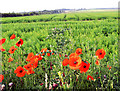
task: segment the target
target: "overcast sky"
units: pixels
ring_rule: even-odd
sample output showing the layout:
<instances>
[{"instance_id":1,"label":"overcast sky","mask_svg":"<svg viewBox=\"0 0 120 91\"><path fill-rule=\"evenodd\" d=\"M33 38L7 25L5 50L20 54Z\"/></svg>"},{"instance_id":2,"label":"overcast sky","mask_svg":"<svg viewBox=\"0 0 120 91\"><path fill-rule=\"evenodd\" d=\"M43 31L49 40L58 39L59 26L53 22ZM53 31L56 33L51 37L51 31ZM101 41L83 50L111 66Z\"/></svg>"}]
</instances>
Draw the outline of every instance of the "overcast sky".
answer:
<instances>
[{"instance_id":1,"label":"overcast sky","mask_svg":"<svg viewBox=\"0 0 120 91\"><path fill-rule=\"evenodd\" d=\"M22 12L27 11L25 12L32 11L37 11L46 10L44 9L49 10L60 9L64 8L69 9L73 9L88 8L86 9L91 8L118 8L118 3L120 0L1 0L0 3L0 11L1 13L14 12L12 11L17 12Z\"/></svg>"}]
</instances>

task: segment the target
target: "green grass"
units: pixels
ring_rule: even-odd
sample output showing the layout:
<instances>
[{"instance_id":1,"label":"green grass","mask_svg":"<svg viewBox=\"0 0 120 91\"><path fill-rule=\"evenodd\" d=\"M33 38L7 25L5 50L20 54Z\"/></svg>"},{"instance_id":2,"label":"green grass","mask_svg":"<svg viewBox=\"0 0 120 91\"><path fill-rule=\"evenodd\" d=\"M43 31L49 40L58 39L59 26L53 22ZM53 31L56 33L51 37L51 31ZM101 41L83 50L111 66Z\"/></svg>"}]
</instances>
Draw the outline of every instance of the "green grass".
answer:
<instances>
[{"instance_id":1,"label":"green grass","mask_svg":"<svg viewBox=\"0 0 120 91\"><path fill-rule=\"evenodd\" d=\"M67 21L72 20L76 21L87 20L97 20L108 19L112 19L110 18L114 19L118 19L118 12L116 11L108 11L106 12L88 12L74 13L69 13L63 14L65 13L61 14L50 14L35 16L31 16L17 17L10 17L2 18L1 22L4 24L7 23L23 23L38 22L53 21Z\"/></svg>"},{"instance_id":2,"label":"green grass","mask_svg":"<svg viewBox=\"0 0 120 91\"><path fill-rule=\"evenodd\" d=\"M62 89L74 89L72 88L79 89L98 89L103 88L101 89L106 89L106 87L110 89L115 89L119 88L118 81L118 66L119 68L118 59L118 20L113 18L117 16L117 12L97 12L92 13L88 12L89 13L83 13L63 14L59 14L47 15L23 17L3 18L2 21L2 38L6 38L7 39L5 43L4 42L3 47L6 51L2 53L2 69L4 77L3 84L6 84L6 89L9 89L8 83L11 82L15 83L14 89L20 88L21 89L41 89L45 88L45 82L44 78L46 72L50 77L47 82L53 82L60 83L53 80L56 78L61 78L58 74L57 72L65 73L66 77L62 77L64 82L70 83L69 87L68 88L66 84L62 86L59 85L57 89L59 88ZM27 56L24 54L30 54L28 53L33 52L35 54L39 52L43 48L47 48L53 50L57 52L57 54L53 55L49 56L51 57L45 56L44 58L41 62L40 60L38 67L34 69L35 73L36 74L26 75L21 78L17 77L14 71L18 66L22 66L22 67L27 64L26 60ZM70 69L69 66L64 67L64 71L62 66L61 64L63 60L65 54L69 56L72 53L78 48L81 48L84 54L80 56L83 60L87 60L91 64L89 69L87 73L81 74L79 70L75 74L75 71ZM95 65L95 63L96 59L92 57L95 56L95 52L99 49L103 49L102 48L105 50L106 54L104 58L100 61L100 65L99 66ZM15 53L11 55L8 53L9 49L11 46L15 46L15 44L21 37L24 41L23 45L15 51ZM88 81L87 79L87 75L91 75L96 80L94 81ZM10 55L14 58L13 62L8 63L8 61L9 55ZM10 37L13 33L17 36L14 40L9 40ZM49 64L51 61L54 66L53 65L53 70L49 71ZM107 69L107 65L108 65L112 66L111 70ZM82 20L87 20L89 17L89 20L94 19L93 21L79 21ZM78 75L78 82L76 82L76 75ZM62 57L59 57L59 53L64 55ZM44 85L40 87L40 83L44 83ZM44 20L41 21L47 21L45 22L41 22L40 18ZM45 67L45 71L41 68L44 66ZM102 20L98 20L100 16ZM105 74L107 78L103 78ZM100 79L96 79L99 75ZM107 17L106 19L102 18L102 17ZM96 75L96 73L97 72L100 74ZM78 84L75 87L74 84ZM18 62L18 64L15 63Z\"/></svg>"}]
</instances>

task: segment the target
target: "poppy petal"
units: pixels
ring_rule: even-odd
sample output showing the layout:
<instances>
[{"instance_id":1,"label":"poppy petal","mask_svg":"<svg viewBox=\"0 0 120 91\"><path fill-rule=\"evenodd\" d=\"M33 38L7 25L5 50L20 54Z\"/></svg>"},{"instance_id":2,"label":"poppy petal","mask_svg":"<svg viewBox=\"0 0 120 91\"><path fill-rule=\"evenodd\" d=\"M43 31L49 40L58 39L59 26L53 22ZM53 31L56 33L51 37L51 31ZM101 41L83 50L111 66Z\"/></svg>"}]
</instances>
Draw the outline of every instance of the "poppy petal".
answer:
<instances>
[{"instance_id":1,"label":"poppy petal","mask_svg":"<svg viewBox=\"0 0 120 91\"><path fill-rule=\"evenodd\" d=\"M7 40L4 38L0 40L0 45L1 45Z\"/></svg>"},{"instance_id":2,"label":"poppy petal","mask_svg":"<svg viewBox=\"0 0 120 91\"><path fill-rule=\"evenodd\" d=\"M67 66L69 63L69 58L68 60L67 58L63 60L62 64L63 66Z\"/></svg>"},{"instance_id":3,"label":"poppy petal","mask_svg":"<svg viewBox=\"0 0 120 91\"><path fill-rule=\"evenodd\" d=\"M16 46L21 47L23 44L23 39L20 39L16 44Z\"/></svg>"},{"instance_id":4,"label":"poppy petal","mask_svg":"<svg viewBox=\"0 0 120 91\"><path fill-rule=\"evenodd\" d=\"M16 76L21 77L23 77L26 73L26 71L20 66L18 66L14 72L15 73L17 73Z\"/></svg>"},{"instance_id":5,"label":"poppy petal","mask_svg":"<svg viewBox=\"0 0 120 91\"><path fill-rule=\"evenodd\" d=\"M0 76L0 82L3 82L1 81L5 78L4 77L1 73Z\"/></svg>"},{"instance_id":6,"label":"poppy petal","mask_svg":"<svg viewBox=\"0 0 120 91\"><path fill-rule=\"evenodd\" d=\"M83 72L87 72L90 66L90 65L87 61L85 62L82 61L81 65L79 69L81 73Z\"/></svg>"},{"instance_id":7,"label":"poppy petal","mask_svg":"<svg viewBox=\"0 0 120 91\"><path fill-rule=\"evenodd\" d=\"M91 76L89 74L87 77L87 80L91 80L89 79L93 80L95 79Z\"/></svg>"},{"instance_id":8,"label":"poppy petal","mask_svg":"<svg viewBox=\"0 0 120 91\"><path fill-rule=\"evenodd\" d=\"M98 55L99 60L103 59L106 54L104 49L98 49L95 54L96 54L97 57Z\"/></svg>"},{"instance_id":9,"label":"poppy petal","mask_svg":"<svg viewBox=\"0 0 120 91\"><path fill-rule=\"evenodd\" d=\"M11 34L13 35L9 38L11 39L14 39L16 37L15 34Z\"/></svg>"},{"instance_id":10,"label":"poppy petal","mask_svg":"<svg viewBox=\"0 0 120 91\"><path fill-rule=\"evenodd\" d=\"M12 59L14 58L10 57L8 62L10 62L14 60Z\"/></svg>"},{"instance_id":11,"label":"poppy petal","mask_svg":"<svg viewBox=\"0 0 120 91\"><path fill-rule=\"evenodd\" d=\"M82 49L81 48L77 48L76 50L76 54L81 55L79 54L83 54L82 51Z\"/></svg>"},{"instance_id":12,"label":"poppy petal","mask_svg":"<svg viewBox=\"0 0 120 91\"><path fill-rule=\"evenodd\" d=\"M18 49L14 47L16 46L12 46L9 50L8 52L11 54L13 54L15 51L16 50Z\"/></svg>"}]
</instances>

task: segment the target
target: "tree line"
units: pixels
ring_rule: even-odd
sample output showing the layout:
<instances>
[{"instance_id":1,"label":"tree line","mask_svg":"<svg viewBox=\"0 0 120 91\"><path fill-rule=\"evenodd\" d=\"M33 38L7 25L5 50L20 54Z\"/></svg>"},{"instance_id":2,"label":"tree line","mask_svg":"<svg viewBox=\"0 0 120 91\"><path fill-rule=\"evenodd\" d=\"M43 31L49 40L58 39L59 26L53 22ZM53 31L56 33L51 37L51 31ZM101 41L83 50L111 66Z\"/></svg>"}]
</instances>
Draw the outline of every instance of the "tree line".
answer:
<instances>
[{"instance_id":1,"label":"tree line","mask_svg":"<svg viewBox=\"0 0 120 91\"><path fill-rule=\"evenodd\" d=\"M64 11L60 10L42 10L44 11L40 11L34 12L36 11L32 12L29 12L17 13L12 12L14 13L0 13L1 16L2 14L2 17L13 17L26 16L31 16L36 15L49 14L62 13Z\"/></svg>"}]
</instances>

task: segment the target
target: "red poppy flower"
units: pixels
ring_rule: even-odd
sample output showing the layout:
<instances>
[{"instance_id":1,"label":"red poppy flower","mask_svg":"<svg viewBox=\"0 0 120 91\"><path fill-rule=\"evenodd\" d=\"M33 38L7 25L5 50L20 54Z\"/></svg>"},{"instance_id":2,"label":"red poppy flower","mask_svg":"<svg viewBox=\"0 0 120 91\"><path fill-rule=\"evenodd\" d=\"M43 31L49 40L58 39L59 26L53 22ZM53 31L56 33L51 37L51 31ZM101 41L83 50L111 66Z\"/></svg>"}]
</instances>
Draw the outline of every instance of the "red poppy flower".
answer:
<instances>
[{"instance_id":1,"label":"red poppy flower","mask_svg":"<svg viewBox=\"0 0 120 91\"><path fill-rule=\"evenodd\" d=\"M32 52L28 54L26 61L28 61L29 62L34 56L33 52Z\"/></svg>"},{"instance_id":2,"label":"red poppy flower","mask_svg":"<svg viewBox=\"0 0 120 91\"><path fill-rule=\"evenodd\" d=\"M4 77L1 73L0 76L0 82L3 82L1 81L5 78Z\"/></svg>"},{"instance_id":3,"label":"red poppy flower","mask_svg":"<svg viewBox=\"0 0 120 91\"><path fill-rule=\"evenodd\" d=\"M44 56L46 54L44 53L41 55Z\"/></svg>"},{"instance_id":4,"label":"red poppy flower","mask_svg":"<svg viewBox=\"0 0 120 91\"><path fill-rule=\"evenodd\" d=\"M41 52L46 52L47 50L47 48L43 48L42 50L41 48Z\"/></svg>"},{"instance_id":5,"label":"red poppy flower","mask_svg":"<svg viewBox=\"0 0 120 91\"><path fill-rule=\"evenodd\" d=\"M96 65L100 65L100 63L97 59L95 63Z\"/></svg>"},{"instance_id":6,"label":"red poppy flower","mask_svg":"<svg viewBox=\"0 0 120 91\"><path fill-rule=\"evenodd\" d=\"M0 40L0 45L1 45L7 40L4 38Z\"/></svg>"},{"instance_id":7,"label":"red poppy flower","mask_svg":"<svg viewBox=\"0 0 120 91\"><path fill-rule=\"evenodd\" d=\"M69 62L69 66L70 68L76 70L77 68L78 70L80 66L82 61L80 57L78 56L72 56L71 58L70 56Z\"/></svg>"},{"instance_id":8,"label":"red poppy flower","mask_svg":"<svg viewBox=\"0 0 120 91\"><path fill-rule=\"evenodd\" d=\"M108 65L107 65L107 66L109 69L109 70L113 67Z\"/></svg>"},{"instance_id":9,"label":"red poppy flower","mask_svg":"<svg viewBox=\"0 0 120 91\"><path fill-rule=\"evenodd\" d=\"M61 54L59 54L59 57L61 57Z\"/></svg>"},{"instance_id":10,"label":"red poppy flower","mask_svg":"<svg viewBox=\"0 0 120 91\"><path fill-rule=\"evenodd\" d=\"M18 66L14 72L15 73L17 73L16 76L21 77L23 77L26 73L26 71L20 66Z\"/></svg>"},{"instance_id":11,"label":"red poppy flower","mask_svg":"<svg viewBox=\"0 0 120 91\"><path fill-rule=\"evenodd\" d=\"M105 55L106 54L104 49L98 49L96 52L96 56L98 56L99 60L103 59Z\"/></svg>"},{"instance_id":12,"label":"red poppy flower","mask_svg":"<svg viewBox=\"0 0 120 91\"><path fill-rule=\"evenodd\" d=\"M89 79L93 80L95 79L91 76L89 74L87 77L87 80L91 80Z\"/></svg>"},{"instance_id":13,"label":"red poppy flower","mask_svg":"<svg viewBox=\"0 0 120 91\"><path fill-rule=\"evenodd\" d=\"M27 75L34 74L35 73L31 67L29 70L28 68Z\"/></svg>"},{"instance_id":14,"label":"red poppy flower","mask_svg":"<svg viewBox=\"0 0 120 91\"><path fill-rule=\"evenodd\" d=\"M38 58L34 57L30 59L30 63L33 65L34 62L38 61Z\"/></svg>"},{"instance_id":15,"label":"red poppy flower","mask_svg":"<svg viewBox=\"0 0 120 91\"><path fill-rule=\"evenodd\" d=\"M54 55L54 53L51 54Z\"/></svg>"},{"instance_id":16,"label":"red poppy flower","mask_svg":"<svg viewBox=\"0 0 120 91\"><path fill-rule=\"evenodd\" d=\"M90 66L90 65L87 61L85 62L82 61L81 65L79 69L81 73L83 72L87 72Z\"/></svg>"},{"instance_id":17,"label":"red poppy flower","mask_svg":"<svg viewBox=\"0 0 120 91\"><path fill-rule=\"evenodd\" d=\"M14 60L12 59L14 58L10 57L8 62L10 62Z\"/></svg>"},{"instance_id":18,"label":"red poppy flower","mask_svg":"<svg viewBox=\"0 0 120 91\"><path fill-rule=\"evenodd\" d=\"M77 54L75 53L71 53L69 57L69 58L73 56L77 56Z\"/></svg>"},{"instance_id":19,"label":"red poppy flower","mask_svg":"<svg viewBox=\"0 0 120 91\"><path fill-rule=\"evenodd\" d=\"M52 50L49 50L49 52L52 52Z\"/></svg>"},{"instance_id":20,"label":"red poppy flower","mask_svg":"<svg viewBox=\"0 0 120 91\"><path fill-rule=\"evenodd\" d=\"M39 55L35 55L35 58L39 59L38 60L38 61L42 60L42 58L40 54Z\"/></svg>"},{"instance_id":21,"label":"red poppy flower","mask_svg":"<svg viewBox=\"0 0 120 91\"><path fill-rule=\"evenodd\" d=\"M38 59L34 57L30 60L30 64L31 63L33 68L36 68L38 65Z\"/></svg>"},{"instance_id":22,"label":"red poppy flower","mask_svg":"<svg viewBox=\"0 0 120 91\"><path fill-rule=\"evenodd\" d=\"M23 67L26 68L24 69L28 70L32 67L31 63L29 63Z\"/></svg>"},{"instance_id":23,"label":"red poppy flower","mask_svg":"<svg viewBox=\"0 0 120 91\"><path fill-rule=\"evenodd\" d=\"M13 54L15 51L16 50L18 49L14 47L16 46L12 46L9 50L8 52L11 54Z\"/></svg>"},{"instance_id":24,"label":"red poppy flower","mask_svg":"<svg viewBox=\"0 0 120 91\"><path fill-rule=\"evenodd\" d=\"M69 63L69 58L68 60L67 58L63 60L62 64L63 66L67 66Z\"/></svg>"},{"instance_id":25,"label":"red poppy flower","mask_svg":"<svg viewBox=\"0 0 120 91\"><path fill-rule=\"evenodd\" d=\"M21 39L16 43L16 47L17 45L19 47L23 45L23 40Z\"/></svg>"},{"instance_id":26,"label":"red poppy flower","mask_svg":"<svg viewBox=\"0 0 120 91\"><path fill-rule=\"evenodd\" d=\"M36 68L38 65L38 60L36 60L31 64L33 64L33 68Z\"/></svg>"},{"instance_id":27,"label":"red poppy flower","mask_svg":"<svg viewBox=\"0 0 120 91\"><path fill-rule=\"evenodd\" d=\"M9 38L11 39L14 39L16 37L15 34L11 34L13 35Z\"/></svg>"},{"instance_id":28,"label":"red poppy flower","mask_svg":"<svg viewBox=\"0 0 120 91\"><path fill-rule=\"evenodd\" d=\"M0 51L3 51L1 52L5 51L5 48L4 50L1 44L0 46Z\"/></svg>"},{"instance_id":29,"label":"red poppy flower","mask_svg":"<svg viewBox=\"0 0 120 91\"><path fill-rule=\"evenodd\" d=\"M81 55L79 54L83 54L82 51L82 49L81 48L77 48L76 50L76 54Z\"/></svg>"},{"instance_id":30,"label":"red poppy flower","mask_svg":"<svg viewBox=\"0 0 120 91\"><path fill-rule=\"evenodd\" d=\"M47 56L50 56L52 54L48 53L47 52Z\"/></svg>"}]
</instances>

